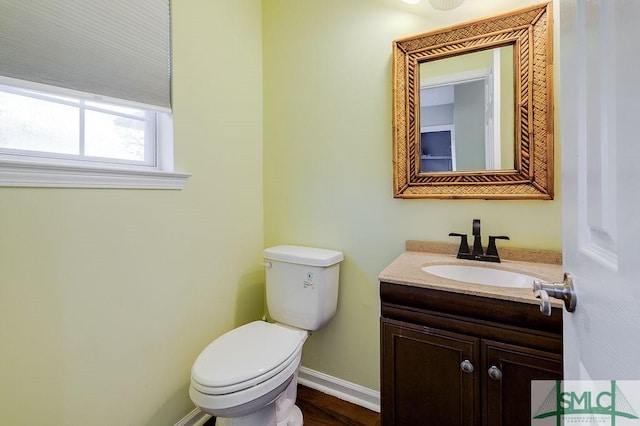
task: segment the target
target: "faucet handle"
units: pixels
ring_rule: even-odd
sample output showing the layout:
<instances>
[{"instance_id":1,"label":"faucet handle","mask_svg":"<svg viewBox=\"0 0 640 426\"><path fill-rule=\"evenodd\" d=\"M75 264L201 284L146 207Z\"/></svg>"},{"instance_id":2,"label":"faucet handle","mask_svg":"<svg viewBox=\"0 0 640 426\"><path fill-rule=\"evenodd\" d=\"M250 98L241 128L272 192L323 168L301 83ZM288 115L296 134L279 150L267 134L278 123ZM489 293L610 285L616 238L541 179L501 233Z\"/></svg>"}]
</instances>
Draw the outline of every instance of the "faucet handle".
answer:
<instances>
[{"instance_id":1,"label":"faucet handle","mask_svg":"<svg viewBox=\"0 0 640 426\"><path fill-rule=\"evenodd\" d=\"M470 250L467 239L467 234L453 233L454 232L450 233L449 232L449 236L453 236L462 238L461 239L460 244L457 255L458 258L467 258L470 254Z\"/></svg>"},{"instance_id":2,"label":"faucet handle","mask_svg":"<svg viewBox=\"0 0 640 426\"><path fill-rule=\"evenodd\" d=\"M509 240L511 239L507 236L489 236L489 246L488 244L486 255L489 256L494 256L498 258L499 259L498 253L495 241L497 239Z\"/></svg>"}]
</instances>

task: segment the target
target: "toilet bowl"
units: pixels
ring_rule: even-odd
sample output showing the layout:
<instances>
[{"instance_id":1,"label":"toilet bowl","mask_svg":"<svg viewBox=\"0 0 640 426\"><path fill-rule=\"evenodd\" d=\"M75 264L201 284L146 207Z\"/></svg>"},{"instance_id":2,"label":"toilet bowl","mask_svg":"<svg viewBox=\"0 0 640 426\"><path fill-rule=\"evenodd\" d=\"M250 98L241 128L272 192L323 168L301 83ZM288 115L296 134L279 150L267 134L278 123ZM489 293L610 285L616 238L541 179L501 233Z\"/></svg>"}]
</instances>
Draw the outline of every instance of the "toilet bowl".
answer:
<instances>
[{"instance_id":1,"label":"toilet bowl","mask_svg":"<svg viewBox=\"0 0 640 426\"><path fill-rule=\"evenodd\" d=\"M263 321L255 321L231 331L212 342L200 355L193 366L189 394L193 402L204 411L217 417L230 418L237 418L236 422L226 424L242 424L240 418L256 412L260 409L274 410L279 407L267 407L278 399L295 379L300 363L302 347L308 335L307 331L293 328L285 325L268 323ZM280 411L284 411L285 399L280 404ZM280 417L286 418L290 413L282 413Z\"/></svg>"},{"instance_id":2,"label":"toilet bowl","mask_svg":"<svg viewBox=\"0 0 640 426\"><path fill-rule=\"evenodd\" d=\"M339 263L343 260L343 253L331 250L297 246L277 246L264 250L266 273L267 305L270 315L276 322L254 321L230 331L215 340L202 351L192 367L189 394L192 401L203 411L217 417L216 426L300 426L304 423L302 413L295 403L297 392L297 375L300 365L303 345L309 334L309 330L318 330L336 313Z\"/></svg>"}]
</instances>

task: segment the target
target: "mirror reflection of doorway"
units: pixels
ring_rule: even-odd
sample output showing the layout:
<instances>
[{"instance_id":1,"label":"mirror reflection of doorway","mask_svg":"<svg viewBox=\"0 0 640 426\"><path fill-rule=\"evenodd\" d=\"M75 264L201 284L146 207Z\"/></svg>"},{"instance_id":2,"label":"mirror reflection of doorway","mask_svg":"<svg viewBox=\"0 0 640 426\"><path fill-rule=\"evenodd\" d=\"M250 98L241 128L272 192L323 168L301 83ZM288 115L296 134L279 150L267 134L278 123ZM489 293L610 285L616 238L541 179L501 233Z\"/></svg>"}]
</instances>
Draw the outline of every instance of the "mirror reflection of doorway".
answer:
<instances>
[{"instance_id":1,"label":"mirror reflection of doorway","mask_svg":"<svg viewBox=\"0 0 640 426\"><path fill-rule=\"evenodd\" d=\"M486 78L483 78L421 89L421 96L424 100L425 105L421 111L421 157L420 172L427 172L473 170L483 170L488 169L486 162L486 109ZM436 146L425 146L424 138L435 141L426 143ZM449 162L444 158L432 158L432 156L449 157ZM422 161L425 154L427 161Z\"/></svg>"},{"instance_id":2,"label":"mirror reflection of doorway","mask_svg":"<svg viewBox=\"0 0 640 426\"><path fill-rule=\"evenodd\" d=\"M454 125L441 125L439 126L430 126L425 128L421 133L421 172L432 172L451 171L456 170L455 161L455 146Z\"/></svg>"},{"instance_id":3,"label":"mirror reflection of doorway","mask_svg":"<svg viewBox=\"0 0 640 426\"><path fill-rule=\"evenodd\" d=\"M449 58L425 62L420 65L420 132L425 134L426 128L436 125L454 124L456 142L452 144L453 171L513 169L513 127L508 124L513 122L513 111L508 102L503 102L510 86L513 86L513 77L509 72L509 65L513 64L511 47L503 47ZM439 166L424 168L422 160L419 172L448 171ZM437 164L434 160L427 163Z\"/></svg>"}]
</instances>

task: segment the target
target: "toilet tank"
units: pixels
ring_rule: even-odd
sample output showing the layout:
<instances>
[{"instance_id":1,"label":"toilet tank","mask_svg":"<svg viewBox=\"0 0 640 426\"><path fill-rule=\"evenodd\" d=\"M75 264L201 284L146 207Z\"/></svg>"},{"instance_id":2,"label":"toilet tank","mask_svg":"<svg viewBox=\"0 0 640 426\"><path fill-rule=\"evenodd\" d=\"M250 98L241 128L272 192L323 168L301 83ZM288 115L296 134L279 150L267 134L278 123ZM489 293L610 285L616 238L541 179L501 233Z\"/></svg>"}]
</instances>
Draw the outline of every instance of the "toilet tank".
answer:
<instances>
[{"instance_id":1,"label":"toilet tank","mask_svg":"<svg viewBox=\"0 0 640 426\"><path fill-rule=\"evenodd\" d=\"M278 322L306 330L317 330L332 318L336 311L338 295L339 271L339 265L343 258L343 252L318 248L287 245L282 245L264 249L264 255L266 266L266 298L268 310L272 319Z\"/></svg>"}]
</instances>

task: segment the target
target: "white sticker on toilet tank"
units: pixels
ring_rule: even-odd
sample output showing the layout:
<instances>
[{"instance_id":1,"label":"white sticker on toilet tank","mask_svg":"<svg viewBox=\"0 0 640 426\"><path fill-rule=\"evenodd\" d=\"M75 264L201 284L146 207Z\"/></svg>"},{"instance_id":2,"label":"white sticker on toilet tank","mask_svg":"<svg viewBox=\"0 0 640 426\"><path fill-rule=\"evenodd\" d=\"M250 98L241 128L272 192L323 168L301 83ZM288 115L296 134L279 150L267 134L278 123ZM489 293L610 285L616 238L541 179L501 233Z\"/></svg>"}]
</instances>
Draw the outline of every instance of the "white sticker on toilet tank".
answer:
<instances>
[{"instance_id":1,"label":"white sticker on toilet tank","mask_svg":"<svg viewBox=\"0 0 640 426\"><path fill-rule=\"evenodd\" d=\"M315 287L314 279L313 274L312 272L307 272L305 278L305 279L303 282L303 286L306 290L306 288L314 289Z\"/></svg>"}]
</instances>

